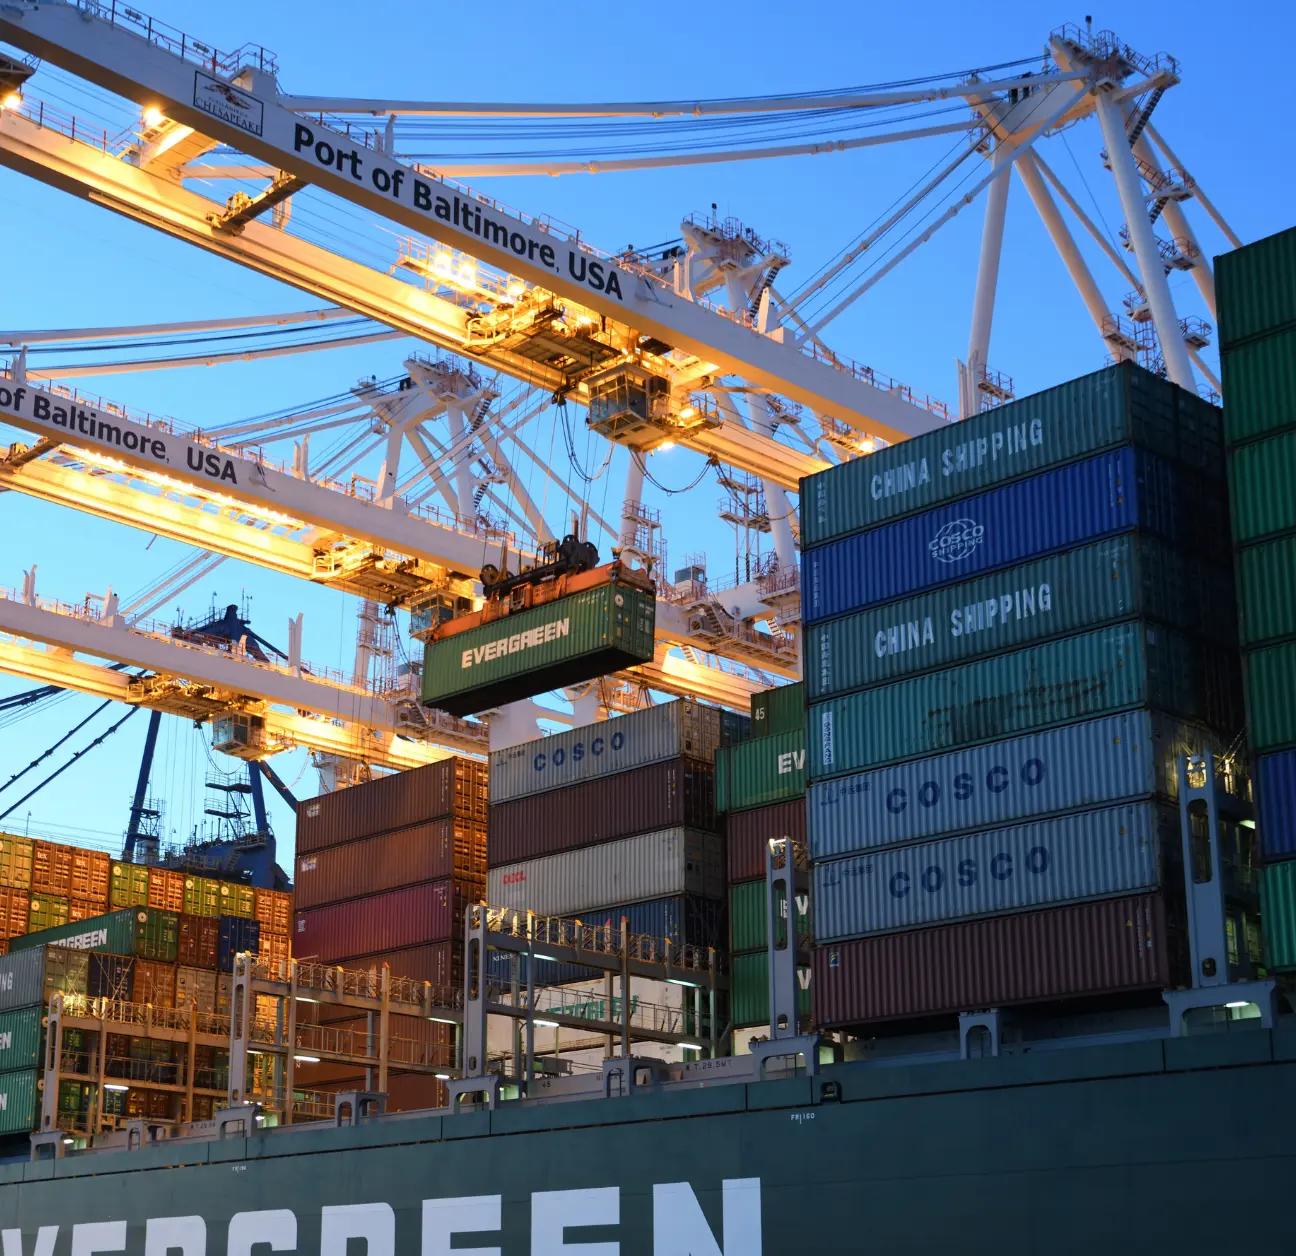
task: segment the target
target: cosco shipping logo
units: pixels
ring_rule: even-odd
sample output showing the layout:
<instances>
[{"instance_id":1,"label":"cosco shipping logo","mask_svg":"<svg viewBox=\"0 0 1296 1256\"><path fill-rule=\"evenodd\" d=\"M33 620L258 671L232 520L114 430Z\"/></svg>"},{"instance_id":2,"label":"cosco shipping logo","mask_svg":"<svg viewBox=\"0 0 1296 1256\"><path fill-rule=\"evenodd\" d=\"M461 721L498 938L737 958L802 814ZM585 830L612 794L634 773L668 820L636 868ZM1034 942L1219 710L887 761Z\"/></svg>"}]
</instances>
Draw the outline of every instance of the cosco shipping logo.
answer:
<instances>
[{"instance_id":1,"label":"cosco shipping logo","mask_svg":"<svg viewBox=\"0 0 1296 1256\"><path fill-rule=\"evenodd\" d=\"M536 753L533 759L533 769L537 772L543 772L550 768L561 768L567 763L578 764L588 755L595 757L601 756L606 751L618 752L623 748L626 738L623 732L618 731L605 738L602 734L595 736L587 743L579 740L569 747L558 747L548 753L541 751Z\"/></svg>"},{"instance_id":2,"label":"cosco shipping logo","mask_svg":"<svg viewBox=\"0 0 1296 1256\"><path fill-rule=\"evenodd\" d=\"M928 544L929 551L937 561L950 564L961 561L971 555L984 539L985 527L970 519L962 518L944 524Z\"/></svg>"}]
</instances>

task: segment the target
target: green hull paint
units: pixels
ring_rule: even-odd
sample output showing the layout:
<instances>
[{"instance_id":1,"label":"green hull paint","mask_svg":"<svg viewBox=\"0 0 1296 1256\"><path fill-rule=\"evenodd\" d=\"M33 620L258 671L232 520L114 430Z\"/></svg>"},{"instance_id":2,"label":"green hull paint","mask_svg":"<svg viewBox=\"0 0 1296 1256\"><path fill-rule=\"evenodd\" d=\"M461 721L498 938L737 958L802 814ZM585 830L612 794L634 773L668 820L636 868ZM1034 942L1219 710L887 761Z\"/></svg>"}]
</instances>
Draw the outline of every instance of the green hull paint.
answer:
<instances>
[{"instance_id":1,"label":"green hull paint","mask_svg":"<svg viewBox=\"0 0 1296 1256\"><path fill-rule=\"evenodd\" d=\"M197 1216L204 1220L189 1256L273 1250L248 1246L270 1234L289 1252L320 1253L326 1225L332 1252L394 1252L398 1256L448 1250L423 1244L423 1222L465 1211L465 1196L478 1199L479 1219L455 1244L494 1248L504 1256L584 1248L607 1256L775 1256L784 1252L929 1256L932 1253L1245 1252L1253 1255L1290 1251L1290 1213L1286 1197L1296 1153L1296 1028L1046 1052L1001 1059L889 1068L857 1063L826 1068L819 1076L554 1105L505 1104L496 1112L378 1121L357 1128L328 1127L0 1166L0 1230L20 1229L23 1253L34 1251L40 1226L58 1226L51 1249L144 1251L147 1219ZM570 1228L598 1211L613 1224L545 1238L545 1218L552 1211ZM391 1240L347 1246L347 1222ZM79 1223L125 1222L125 1235L73 1230Z\"/></svg>"}]
</instances>

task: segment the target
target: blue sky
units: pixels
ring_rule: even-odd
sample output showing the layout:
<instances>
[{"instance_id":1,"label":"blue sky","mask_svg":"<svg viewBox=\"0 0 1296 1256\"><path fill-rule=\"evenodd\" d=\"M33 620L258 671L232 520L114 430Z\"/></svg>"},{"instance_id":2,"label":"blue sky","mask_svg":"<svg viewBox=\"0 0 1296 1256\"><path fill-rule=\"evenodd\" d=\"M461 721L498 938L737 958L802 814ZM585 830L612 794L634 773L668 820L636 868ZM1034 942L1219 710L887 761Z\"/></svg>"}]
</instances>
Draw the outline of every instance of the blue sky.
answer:
<instances>
[{"instance_id":1,"label":"blue sky","mask_svg":"<svg viewBox=\"0 0 1296 1256\"><path fill-rule=\"evenodd\" d=\"M736 10L670 3L647 6L572 5L558 12L508 0L485 6L400 3L227 6L158 1L154 15L224 49L255 41L277 51L284 90L340 94L515 100L684 98L790 92L887 81L1008 61L1037 53L1053 26L1085 14L1032 4L885 6L749 3ZM942 155L947 140L849 154L610 176L491 180L498 199L578 224L589 239L611 250L673 237L683 214L717 205L792 248L791 287L832 256ZM6 243L0 322L9 329L132 324L314 307L318 302L6 170L0 170L0 212ZM1166 50L1180 58L1183 81L1160 103L1156 123L1246 241L1290 226L1286 88L1278 76L1255 72L1257 19L1267 44L1281 47L1296 30L1291 11L1277 5L1220 7L1192 1L1094 12L1095 27L1111 26L1142 52ZM955 401L954 359L964 353L981 221L974 205L839 321L829 336L835 347L923 390ZM1012 193L990 365L1014 376L1019 396L1101 366L1103 350L1018 184ZM338 393L362 376L394 376L412 344L396 343L245 365L108 377L91 384L110 397L206 425ZM185 554L184 547L9 494L0 495L4 587L16 586L34 561L41 593L71 601L111 584L123 594L143 588ZM146 723L141 714L0 826L72 837L106 847L120 841ZM288 616L305 611L305 656L317 663L350 666L357 602L228 562L183 599L189 615L248 596L256 629L283 644ZM166 828L179 837L200 821L208 760L200 734L178 720L166 720L154 786L167 802ZM1102 140L1089 123L1047 143L1046 156L1084 204L1114 232L1121 221L1110 184L1095 157ZM705 543L716 570L732 564L732 543L712 517L718 491L712 483L692 495L651 501L663 508L674 558ZM0 726L0 785L92 710L92 699L72 696L20 722ZM691 454L656 455L653 470L665 483L686 484L697 472ZM315 792L315 775L298 753L277 765L302 796ZM1182 313L1203 313L1188 278L1173 279ZM594 499L615 509L622 475L618 462ZM1226 245L1192 205L1188 210L1209 253ZM292 819L275 798L273 816L285 849L291 847ZM1100 283L1114 305L1127 286L1104 271ZM106 712L68 745L76 748L116 717ZM0 794L0 811L26 791L16 785ZM0 676L0 697L28 686Z\"/></svg>"}]
</instances>

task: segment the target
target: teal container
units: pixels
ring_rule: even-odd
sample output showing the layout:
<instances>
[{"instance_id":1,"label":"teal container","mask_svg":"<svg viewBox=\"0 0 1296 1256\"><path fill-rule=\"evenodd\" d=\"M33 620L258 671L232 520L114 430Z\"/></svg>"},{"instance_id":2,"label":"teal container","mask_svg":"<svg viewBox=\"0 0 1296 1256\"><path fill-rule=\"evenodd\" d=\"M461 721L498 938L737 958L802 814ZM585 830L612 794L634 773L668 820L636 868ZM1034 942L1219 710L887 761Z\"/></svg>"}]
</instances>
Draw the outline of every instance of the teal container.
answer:
<instances>
[{"instance_id":1,"label":"teal container","mask_svg":"<svg viewBox=\"0 0 1296 1256\"><path fill-rule=\"evenodd\" d=\"M1218 409L1131 363L1121 363L807 477L801 483L802 546L808 548L868 527L957 499L1114 446L1133 443L1212 475L1218 475L1223 453L1222 421Z\"/></svg>"},{"instance_id":2,"label":"teal container","mask_svg":"<svg viewBox=\"0 0 1296 1256\"><path fill-rule=\"evenodd\" d=\"M1268 865L1263 869L1261 883L1261 920L1265 964L1271 971L1284 972L1296 971L1296 859Z\"/></svg>"},{"instance_id":3,"label":"teal container","mask_svg":"<svg viewBox=\"0 0 1296 1256\"><path fill-rule=\"evenodd\" d=\"M1288 329L1267 334L1222 354L1222 382L1225 396L1224 425L1226 438L1231 444L1242 443L1296 426L1296 324Z\"/></svg>"},{"instance_id":4,"label":"teal container","mask_svg":"<svg viewBox=\"0 0 1296 1256\"><path fill-rule=\"evenodd\" d=\"M42 1005L0 1013L0 1072L6 1073L21 1069L35 1069L41 1062L45 1009Z\"/></svg>"},{"instance_id":5,"label":"teal container","mask_svg":"<svg viewBox=\"0 0 1296 1256\"><path fill-rule=\"evenodd\" d=\"M1234 448L1229 455L1229 483L1234 543L1241 546L1296 530L1296 429Z\"/></svg>"},{"instance_id":6,"label":"teal container","mask_svg":"<svg viewBox=\"0 0 1296 1256\"><path fill-rule=\"evenodd\" d=\"M731 1023L737 1027L769 1026L768 955L762 951L749 954L733 956L731 963L731 990L730 1013ZM811 1013L811 994L808 969L804 975L806 984L800 986L798 996L798 1013L804 1017Z\"/></svg>"},{"instance_id":7,"label":"teal container","mask_svg":"<svg viewBox=\"0 0 1296 1256\"><path fill-rule=\"evenodd\" d=\"M179 938L179 917L177 913L146 907L135 907L121 910L10 939L9 953L48 945L76 950L116 954L171 963L176 961Z\"/></svg>"},{"instance_id":8,"label":"teal container","mask_svg":"<svg viewBox=\"0 0 1296 1256\"><path fill-rule=\"evenodd\" d=\"M38 1127L40 1096L39 1074L36 1069L30 1068L0 1074L0 1134L13 1134L30 1132Z\"/></svg>"},{"instance_id":9,"label":"teal container","mask_svg":"<svg viewBox=\"0 0 1296 1256\"><path fill-rule=\"evenodd\" d=\"M1132 617L1146 617L1225 642L1237 639L1231 573L1184 556L1154 537L1127 534L850 615L810 625L805 634L804 666L809 697L818 700Z\"/></svg>"},{"instance_id":10,"label":"teal container","mask_svg":"<svg viewBox=\"0 0 1296 1256\"><path fill-rule=\"evenodd\" d=\"M762 878L731 886L729 896L730 946L732 954L756 950L766 951L768 943L767 916L768 894L767 882ZM802 899L795 904L798 936L809 935L808 900ZM780 930L780 943L785 942L785 930Z\"/></svg>"},{"instance_id":11,"label":"teal container","mask_svg":"<svg viewBox=\"0 0 1296 1256\"><path fill-rule=\"evenodd\" d=\"M1291 228L1220 256L1216 262L1216 282L1220 350L1231 352L1240 342L1296 324L1296 228Z\"/></svg>"},{"instance_id":12,"label":"teal container","mask_svg":"<svg viewBox=\"0 0 1296 1256\"><path fill-rule=\"evenodd\" d=\"M1296 636L1296 534L1246 547L1237 554L1236 571L1240 639L1243 646L1252 647Z\"/></svg>"},{"instance_id":13,"label":"teal container","mask_svg":"<svg viewBox=\"0 0 1296 1256\"><path fill-rule=\"evenodd\" d=\"M1296 746L1296 639L1275 645L1250 651L1245 658L1247 708L1249 716L1249 743L1252 752L1261 754Z\"/></svg>"},{"instance_id":14,"label":"teal container","mask_svg":"<svg viewBox=\"0 0 1296 1256\"><path fill-rule=\"evenodd\" d=\"M801 729L804 723L806 696L804 683L797 682L758 692L753 695L751 701L751 726L750 735L755 738L773 736Z\"/></svg>"},{"instance_id":15,"label":"teal container","mask_svg":"<svg viewBox=\"0 0 1296 1256\"><path fill-rule=\"evenodd\" d=\"M716 812L737 812L804 795L807 786L804 714L801 723L794 731L754 739L717 750L715 767Z\"/></svg>"},{"instance_id":16,"label":"teal container","mask_svg":"<svg viewBox=\"0 0 1296 1256\"><path fill-rule=\"evenodd\" d=\"M1126 622L818 703L809 709L807 744L811 780L995 740L1134 707L1151 706L1231 732L1240 724L1235 663L1228 652L1196 645L1178 633L1137 622Z\"/></svg>"}]
</instances>

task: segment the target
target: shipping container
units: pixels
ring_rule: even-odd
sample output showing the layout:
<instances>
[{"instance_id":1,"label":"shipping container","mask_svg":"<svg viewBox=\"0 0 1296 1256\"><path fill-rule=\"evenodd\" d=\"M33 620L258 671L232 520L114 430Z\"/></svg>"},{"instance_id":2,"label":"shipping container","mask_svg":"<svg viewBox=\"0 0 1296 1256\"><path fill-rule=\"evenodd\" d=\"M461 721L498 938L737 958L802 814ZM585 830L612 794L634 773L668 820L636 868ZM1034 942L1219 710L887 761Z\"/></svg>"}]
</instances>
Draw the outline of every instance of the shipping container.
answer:
<instances>
[{"instance_id":1,"label":"shipping container","mask_svg":"<svg viewBox=\"0 0 1296 1256\"><path fill-rule=\"evenodd\" d=\"M676 700L593 724L490 752L490 800L495 804L682 756L711 762L722 741L721 710L689 700Z\"/></svg>"},{"instance_id":2,"label":"shipping container","mask_svg":"<svg viewBox=\"0 0 1296 1256\"><path fill-rule=\"evenodd\" d=\"M240 953L249 952L255 955L259 952L260 925L258 921L239 916L223 915L218 918L218 969L233 972L235 958Z\"/></svg>"},{"instance_id":3,"label":"shipping container","mask_svg":"<svg viewBox=\"0 0 1296 1256\"><path fill-rule=\"evenodd\" d=\"M286 964L291 958L291 935L272 934L262 931L259 936L258 947L259 958L264 961L276 964Z\"/></svg>"},{"instance_id":4,"label":"shipping container","mask_svg":"<svg viewBox=\"0 0 1296 1256\"><path fill-rule=\"evenodd\" d=\"M1263 932L1265 963L1270 970L1277 972L1296 971L1296 860L1288 860L1265 867L1261 882L1261 921Z\"/></svg>"},{"instance_id":5,"label":"shipping container","mask_svg":"<svg viewBox=\"0 0 1296 1256\"><path fill-rule=\"evenodd\" d=\"M801 481L802 544L808 548L840 536L946 502L1130 441L1216 475L1222 454L1219 412L1196 403L1198 399L1129 362L1105 369L845 463Z\"/></svg>"},{"instance_id":6,"label":"shipping container","mask_svg":"<svg viewBox=\"0 0 1296 1256\"><path fill-rule=\"evenodd\" d=\"M542 794L513 800L491 808L488 841L488 865L492 870L500 866L639 833L681 827L713 831L716 827L713 764L686 759L674 759Z\"/></svg>"},{"instance_id":7,"label":"shipping container","mask_svg":"<svg viewBox=\"0 0 1296 1256\"><path fill-rule=\"evenodd\" d=\"M180 1009L193 1005L198 1012L211 1013L215 1011L217 990L217 975L215 971L186 966L177 966L175 978L175 1006Z\"/></svg>"},{"instance_id":8,"label":"shipping container","mask_svg":"<svg viewBox=\"0 0 1296 1256\"><path fill-rule=\"evenodd\" d=\"M136 959L132 974L131 1001L157 1008L171 1008L175 1006L176 996L177 966L173 963L166 963L150 960Z\"/></svg>"},{"instance_id":9,"label":"shipping container","mask_svg":"<svg viewBox=\"0 0 1296 1256\"><path fill-rule=\"evenodd\" d=\"M1296 639L1284 643L1250 651L1244 657L1251 752L1261 754L1296 746L1296 647Z\"/></svg>"},{"instance_id":10,"label":"shipping container","mask_svg":"<svg viewBox=\"0 0 1296 1256\"><path fill-rule=\"evenodd\" d=\"M87 993L89 961L85 953L54 947L41 947L15 952L0 958L0 1010L47 1004L52 994L83 995Z\"/></svg>"},{"instance_id":11,"label":"shipping container","mask_svg":"<svg viewBox=\"0 0 1296 1256\"><path fill-rule=\"evenodd\" d=\"M722 839L717 835L684 828L671 828L491 869L488 878L488 900L492 906L528 909L545 916L569 916L608 905L687 894L713 898L723 897L725 881Z\"/></svg>"},{"instance_id":12,"label":"shipping container","mask_svg":"<svg viewBox=\"0 0 1296 1256\"><path fill-rule=\"evenodd\" d=\"M770 840L785 837L802 844L806 842L806 799L796 798L763 807L729 814L726 819L725 830L728 882L736 883L766 876L766 852Z\"/></svg>"},{"instance_id":13,"label":"shipping container","mask_svg":"<svg viewBox=\"0 0 1296 1256\"><path fill-rule=\"evenodd\" d=\"M251 885L221 881L219 888L219 897L220 909L218 914L222 916L233 916L250 920L255 918L255 890Z\"/></svg>"},{"instance_id":14,"label":"shipping container","mask_svg":"<svg viewBox=\"0 0 1296 1256\"><path fill-rule=\"evenodd\" d=\"M403 829L448 816L464 821L486 822L488 805L488 770L486 764L454 756L416 769L393 773L385 777L303 801L297 809L296 852L300 854L392 830Z\"/></svg>"},{"instance_id":15,"label":"shipping container","mask_svg":"<svg viewBox=\"0 0 1296 1256\"><path fill-rule=\"evenodd\" d=\"M103 900L86 901L72 898L68 903L68 922L71 923L93 918L104 914L106 906Z\"/></svg>"},{"instance_id":16,"label":"shipping container","mask_svg":"<svg viewBox=\"0 0 1296 1256\"><path fill-rule=\"evenodd\" d=\"M857 937L1158 888L1180 849L1178 810L1143 802L1078 813L1022 825L864 854L816 864L811 874L817 944Z\"/></svg>"},{"instance_id":17,"label":"shipping container","mask_svg":"<svg viewBox=\"0 0 1296 1256\"><path fill-rule=\"evenodd\" d=\"M219 925L216 918L195 916L184 914L179 916L177 948L177 961L185 966L213 969L218 968L219 942Z\"/></svg>"},{"instance_id":18,"label":"shipping container","mask_svg":"<svg viewBox=\"0 0 1296 1256\"><path fill-rule=\"evenodd\" d=\"M148 905L153 907L178 913L185 912L185 894L186 878L184 873L159 867L148 867Z\"/></svg>"},{"instance_id":19,"label":"shipping container","mask_svg":"<svg viewBox=\"0 0 1296 1256\"><path fill-rule=\"evenodd\" d=\"M1296 480L1296 429L1234 448L1229 455L1229 480L1234 542L1240 547L1296 530L1296 494L1292 490Z\"/></svg>"},{"instance_id":20,"label":"shipping container","mask_svg":"<svg viewBox=\"0 0 1296 1256\"><path fill-rule=\"evenodd\" d=\"M30 921L30 893L26 890L8 888L0 890L0 938L6 941L10 938L27 933Z\"/></svg>"},{"instance_id":21,"label":"shipping container","mask_svg":"<svg viewBox=\"0 0 1296 1256\"><path fill-rule=\"evenodd\" d=\"M176 961L179 932L179 917L173 913L142 907L112 912L91 920L77 922L10 940L10 951L48 945L81 950L108 952L170 962Z\"/></svg>"},{"instance_id":22,"label":"shipping container","mask_svg":"<svg viewBox=\"0 0 1296 1256\"><path fill-rule=\"evenodd\" d=\"M753 880L730 888L729 898L730 950L733 954L754 950L766 950L768 943L768 888L765 880ZM798 937L809 935L809 900L800 897L795 904ZM785 942L785 932L780 929L780 946Z\"/></svg>"},{"instance_id":23,"label":"shipping container","mask_svg":"<svg viewBox=\"0 0 1296 1256\"><path fill-rule=\"evenodd\" d=\"M112 908L120 909L148 905L150 869L146 866L113 861L110 866L110 892L109 903Z\"/></svg>"},{"instance_id":24,"label":"shipping container","mask_svg":"<svg viewBox=\"0 0 1296 1256\"><path fill-rule=\"evenodd\" d=\"M1161 991L1187 981L1180 935L1168 927L1166 902L1155 893L1076 904L825 945L815 950L813 983L816 1021L823 1028L1136 991Z\"/></svg>"},{"instance_id":25,"label":"shipping container","mask_svg":"<svg viewBox=\"0 0 1296 1256\"><path fill-rule=\"evenodd\" d=\"M222 914L222 882L215 879L198 876L186 876L184 884L184 910L186 914L216 918Z\"/></svg>"},{"instance_id":26,"label":"shipping container","mask_svg":"<svg viewBox=\"0 0 1296 1256\"><path fill-rule=\"evenodd\" d=\"M1296 749L1259 757L1255 767L1255 782L1257 821L1260 848L1266 862L1296 858Z\"/></svg>"},{"instance_id":27,"label":"shipping container","mask_svg":"<svg viewBox=\"0 0 1296 1256\"><path fill-rule=\"evenodd\" d=\"M69 896L72 901L98 904L98 915L109 909L111 859L106 853L73 848Z\"/></svg>"},{"instance_id":28,"label":"shipping container","mask_svg":"<svg viewBox=\"0 0 1296 1256\"><path fill-rule=\"evenodd\" d=\"M765 738L803 730L806 700L805 687L802 681L756 692L751 697L751 737Z\"/></svg>"},{"instance_id":29,"label":"shipping container","mask_svg":"<svg viewBox=\"0 0 1296 1256\"><path fill-rule=\"evenodd\" d=\"M1124 708L1148 705L1230 733L1240 726L1235 656L1220 648L1193 643L1171 631L1138 623L1124 623L1049 642L815 704L810 710L807 751L811 780L1097 716Z\"/></svg>"},{"instance_id":30,"label":"shipping container","mask_svg":"<svg viewBox=\"0 0 1296 1256\"><path fill-rule=\"evenodd\" d=\"M102 953L91 953L86 956L88 969L87 988L90 997L105 998L130 1003L134 984L135 957Z\"/></svg>"},{"instance_id":31,"label":"shipping container","mask_svg":"<svg viewBox=\"0 0 1296 1256\"><path fill-rule=\"evenodd\" d=\"M12 1010L0 1013L0 1072L7 1073L19 1069L32 1069L42 1062L42 1046L45 1009L39 1006Z\"/></svg>"},{"instance_id":32,"label":"shipping container","mask_svg":"<svg viewBox=\"0 0 1296 1256\"><path fill-rule=\"evenodd\" d=\"M38 1119L41 1099L40 1088L40 1075L36 1069L24 1069L0 1075L0 1134L25 1133L38 1128Z\"/></svg>"},{"instance_id":33,"label":"shipping container","mask_svg":"<svg viewBox=\"0 0 1296 1256\"><path fill-rule=\"evenodd\" d=\"M962 501L837 540L802 554L803 615L807 624L874 606L1110 535L1137 529L1153 533L1207 560L1225 560L1228 552L1227 511L1223 488L1143 451L1125 448L1050 471Z\"/></svg>"},{"instance_id":34,"label":"shipping container","mask_svg":"<svg viewBox=\"0 0 1296 1256\"><path fill-rule=\"evenodd\" d=\"M31 886L33 897L42 897L66 899L70 897L73 847L40 840L35 840L32 846L32 875Z\"/></svg>"},{"instance_id":35,"label":"shipping container","mask_svg":"<svg viewBox=\"0 0 1296 1256\"><path fill-rule=\"evenodd\" d=\"M806 788L805 714L802 710L800 726L793 731L758 737L723 750L716 755L715 784L716 811L720 813L743 810L803 796Z\"/></svg>"},{"instance_id":36,"label":"shipping container","mask_svg":"<svg viewBox=\"0 0 1296 1256\"><path fill-rule=\"evenodd\" d=\"M69 924L69 901L65 898L55 898L33 893L29 910L29 932L33 933L54 929Z\"/></svg>"},{"instance_id":37,"label":"shipping container","mask_svg":"<svg viewBox=\"0 0 1296 1256\"><path fill-rule=\"evenodd\" d=\"M1296 426L1296 321L1288 328L1261 336L1222 355L1221 359L1223 388L1227 403L1224 413L1225 438L1232 444L1253 440Z\"/></svg>"},{"instance_id":38,"label":"shipping container","mask_svg":"<svg viewBox=\"0 0 1296 1256\"><path fill-rule=\"evenodd\" d=\"M292 944L294 954L302 958L316 958L327 963L341 963L350 958L460 937L463 926L462 912L456 914L451 882L447 880L399 889L361 899L296 912Z\"/></svg>"},{"instance_id":39,"label":"shipping container","mask_svg":"<svg viewBox=\"0 0 1296 1256\"><path fill-rule=\"evenodd\" d=\"M805 637L805 667L810 698L817 700L1124 619L1140 616L1233 645L1237 634L1231 571L1180 555L1155 537L1124 535L809 627Z\"/></svg>"},{"instance_id":40,"label":"shipping container","mask_svg":"<svg viewBox=\"0 0 1296 1256\"><path fill-rule=\"evenodd\" d=\"M1230 351L1242 341L1281 329L1296 322L1296 229L1288 229L1222 255L1216 259L1216 275L1219 324L1219 343L1222 350Z\"/></svg>"},{"instance_id":41,"label":"shipping container","mask_svg":"<svg viewBox=\"0 0 1296 1256\"><path fill-rule=\"evenodd\" d=\"M730 1021L736 1027L764 1027L768 1030L770 1016L769 993L768 956L764 951L733 956L731 964ZM812 969L805 968L799 971L798 990L798 1014L809 1017L812 1009Z\"/></svg>"},{"instance_id":42,"label":"shipping container","mask_svg":"<svg viewBox=\"0 0 1296 1256\"><path fill-rule=\"evenodd\" d=\"M484 877L486 865L486 838L485 827L444 818L299 855L296 862L295 907L304 909L457 875Z\"/></svg>"},{"instance_id":43,"label":"shipping container","mask_svg":"<svg viewBox=\"0 0 1296 1256\"><path fill-rule=\"evenodd\" d=\"M440 989L462 990L464 977L461 939L432 944L424 944L361 956L349 957L338 963L350 972L367 972L372 974L372 990L376 993L381 991L381 969L385 963L390 969L392 976L427 982Z\"/></svg>"},{"instance_id":44,"label":"shipping container","mask_svg":"<svg viewBox=\"0 0 1296 1256\"><path fill-rule=\"evenodd\" d=\"M255 892L255 917L260 922L263 935L267 933L285 936L291 934L294 898L293 892L259 888Z\"/></svg>"},{"instance_id":45,"label":"shipping container","mask_svg":"<svg viewBox=\"0 0 1296 1256\"><path fill-rule=\"evenodd\" d=\"M1177 796L1176 762L1182 754L1224 753L1228 742L1203 728L1142 709L1068 725L1003 741L996 741L929 758L813 783L808 792L808 844L812 860L821 860L947 834L1000 826L1029 818L1132 799Z\"/></svg>"},{"instance_id":46,"label":"shipping container","mask_svg":"<svg viewBox=\"0 0 1296 1256\"><path fill-rule=\"evenodd\" d=\"M1240 639L1245 648L1296 637L1296 534L1289 536L1244 547L1236 556L1236 570Z\"/></svg>"},{"instance_id":47,"label":"shipping container","mask_svg":"<svg viewBox=\"0 0 1296 1256\"><path fill-rule=\"evenodd\" d=\"M28 838L6 833L0 832L0 887L23 890L29 890L31 885L33 840Z\"/></svg>"},{"instance_id":48,"label":"shipping container","mask_svg":"<svg viewBox=\"0 0 1296 1256\"><path fill-rule=\"evenodd\" d=\"M424 657L422 703L463 716L653 659L656 594L633 586L611 582L560 597L553 601L427 643Z\"/></svg>"}]
</instances>

